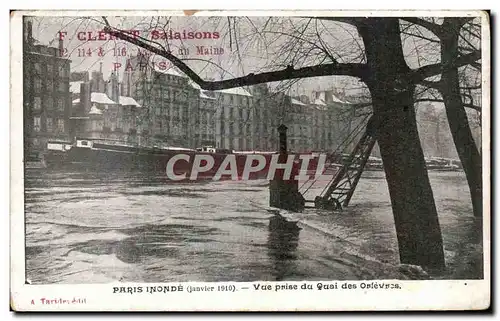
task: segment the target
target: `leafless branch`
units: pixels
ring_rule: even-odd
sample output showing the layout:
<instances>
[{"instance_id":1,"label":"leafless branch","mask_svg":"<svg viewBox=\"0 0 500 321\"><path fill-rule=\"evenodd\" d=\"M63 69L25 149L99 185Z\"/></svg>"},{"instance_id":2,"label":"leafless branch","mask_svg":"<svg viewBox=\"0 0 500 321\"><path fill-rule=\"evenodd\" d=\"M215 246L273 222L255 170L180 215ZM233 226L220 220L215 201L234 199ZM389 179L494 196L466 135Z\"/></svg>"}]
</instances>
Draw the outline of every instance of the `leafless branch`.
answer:
<instances>
[{"instance_id":1,"label":"leafless branch","mask_svg":"<svg viewBox=\"0 0 500 321\"><path fill-rule=\"evenodd\" d=\"M442 99L426 98L420 98L422 99L418 99L414 102L436 102L443 103L443 101ZM462 104L463 106L464 107L473 109L480 112L482 107L471 104Z\"/></svg>"},{"instance_id":2,"label":"leafless branch","mask_svg":"<svg viewBox=\"0 0 500 321\"><path fill-rule=\"evenodd\" d=\"M367 73L367 66L364 64L350 63L337 63L323 64L295 69L290 66L282 70L248 75L227 80L215 81L205 81L194 71L180 59L168 51L160 49L137 38L115 29L106 26L104 31L118 38L150 51L171 61L178 69L184 73L203 89L208 90L220 90L230 88L291 79L323 76L340 75L351 76L360 78L364 78Z\"/></svg>"},{"instance_id":3,"label":"leafless branch","mask_svg":"<svg viewBox=\"0 0 500 321\"><path fill-rule=\"evenodd\" d=\"M442 32L442 27L439 25L423 19L416 17L403 17L400 19L402 19L408 22L419 25L427 29L432 32L437 36L439 37Z\"/></svg>"},{"instance_id":4,"label":"leafless branch","mask_svg":"<svg viewBox=\"0 0 500 321\"><path fill-rule=\"evenodd\" d=\"M442 63L435 63L437 64L432 64L421 67L412 71L412 77L415 83L419 83L426 78L427 78L440 73L442 69ZM457 58L454 63L454 67L460 67L468 64L472 64L481 58L481 50L475 50L475 51L465 55L463 55Z\"/></svg>"}]
</instances>

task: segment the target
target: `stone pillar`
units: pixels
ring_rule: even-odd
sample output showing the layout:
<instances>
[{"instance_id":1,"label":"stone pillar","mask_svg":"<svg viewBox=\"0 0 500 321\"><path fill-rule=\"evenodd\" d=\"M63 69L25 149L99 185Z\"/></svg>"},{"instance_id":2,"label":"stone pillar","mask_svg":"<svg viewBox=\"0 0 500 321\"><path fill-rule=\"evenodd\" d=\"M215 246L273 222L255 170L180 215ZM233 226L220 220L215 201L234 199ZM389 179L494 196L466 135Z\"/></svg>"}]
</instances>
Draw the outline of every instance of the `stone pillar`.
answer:
<instances>
[{"instance_id":1,"label":"stone pillar","mask_svg":"<svg viewBox=\"0 0 500 321\"><path fill-rule=\"evenodd\" d=\"M303 211L305 204L305 200L298 190L298 180L294 179L298 172L299 166L295 166L292 170L291 179L289 180L284 180L282 175L275 175L274 180L270 181L270 206L291 211L298 212ZM287 137L286 133L287 127L282 124L278 127L279 139L279 163L286 163L288 157L287 144Z\"/></svg>"}]
</instances>

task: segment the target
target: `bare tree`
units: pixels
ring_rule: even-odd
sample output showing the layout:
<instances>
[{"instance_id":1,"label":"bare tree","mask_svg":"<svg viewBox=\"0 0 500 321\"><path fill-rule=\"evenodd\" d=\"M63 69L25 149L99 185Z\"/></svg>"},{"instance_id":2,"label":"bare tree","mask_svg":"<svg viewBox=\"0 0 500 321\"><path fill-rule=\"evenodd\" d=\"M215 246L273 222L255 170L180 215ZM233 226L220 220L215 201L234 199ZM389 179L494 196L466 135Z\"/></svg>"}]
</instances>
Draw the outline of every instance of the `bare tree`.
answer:
<instances>
[{"instance_id":1,"label":"bare tree","mask_svg":"<svg viewBox=\"0 0 500 321\"><path fill-rule=\"evenodd\" d=\"M216 90L293 79L336 75L356 77L365 83L370 92L373 110L373 125L383 161L390 194L398 239L401 262L420 265L431 268L441 268L445 265L441 233L435 204L418 135L414 107L415 88L427 78L440 74L443 68L442 63L432 63L412 70L405 60L401 38L400 19L396 18L327 17L292 19L306 24L309 19L329 25L341 23L354 27L362 41L357 44L362 51L357 60L345 61L331 54L327 55L328 59L296 68L292 62L287 67L216 81L206 81L182 60L170 51L151 43L148 39L134 38L112 26L103 18L108 33L166 58L202 88L206 90ZM455 68L476 62L480 57L480 52L471 52L454 59L449 66ZM327 48L327 43L321 41L317 43L320 48Z\"/></svg>"},{"instance_id":2,"label":"bare tree","mask_svg":"<svg viewBox=\"0 0 500 321\"><path fill-rule=\"evenodd\" d=\"M460 18L446 17L441 24L418 18L406 18L404 19L428 29L439 39L440 47L440 56L443 70L439 81L425 81L424 85L438 90L442 98L425 99L431 101L443 102L445 106L449 125L455 146L467 178L475 217L482 217L482 159L474 140L465 108L470 108L480 111L480 108L473 97L473 91L481 90L481 83L470 84L466 83L471 80L470 73L455 62L465 55L475 54L479 56L481 52L477 45L480 41L480 24L474 22L474 18ZM469 65L476 71L472 81L477 83L480 68L475 60Z\"/></svg>"}]
</instances>

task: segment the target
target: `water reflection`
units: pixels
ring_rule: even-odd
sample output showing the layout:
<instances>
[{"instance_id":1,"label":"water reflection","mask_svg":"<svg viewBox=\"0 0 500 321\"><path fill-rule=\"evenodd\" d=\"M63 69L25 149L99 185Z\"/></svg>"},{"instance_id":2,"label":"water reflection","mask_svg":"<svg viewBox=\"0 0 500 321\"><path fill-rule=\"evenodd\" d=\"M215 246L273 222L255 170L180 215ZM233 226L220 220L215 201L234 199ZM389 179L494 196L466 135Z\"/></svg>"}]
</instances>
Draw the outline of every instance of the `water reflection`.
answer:
<instances>
[{"instance_id":1,"label":"water reflection","mask_svg":"<svg viewBox=\"0 0 500 321\"><path fill-rule=\"evenodd\" d=\"M296 223L291 223L286 221L281 217L276 215L276 216L270 218L269 225L268 248L268 254L272 262L273 269L272 273L277 282L284 279L289 275L293 275L296 264L297 254L296 252L298 244L300 229Z\"/></svg>"},{"instance_id":2,"label":"water reflection","mask_svg":"<svg viewBox=\"0 0 500 321\"><path fill-rule=\"evenodd\" d=\"M130 173L115 173L71 172L44 170L40 171L27 171L25 186L27 276L35 283L104 283L118 280L135 282L198 281L236 280L241 281L270 280L340 279L395 278L391 270L381 270L377 260L394 267L398 264L397 242L389 196L383 175L373 172L367 173L371 179L361 179L350 207L341 216L314 210L299 216L306 228L302 231L273 216L269 221L267 181L167 183L161 178ZM473 217L465 174L450 173L432 173L431 178L439 212L448 269L445 274L432 277L447 279L483 278L483 260L481 222Z\"/></svg>"}]
</instances>

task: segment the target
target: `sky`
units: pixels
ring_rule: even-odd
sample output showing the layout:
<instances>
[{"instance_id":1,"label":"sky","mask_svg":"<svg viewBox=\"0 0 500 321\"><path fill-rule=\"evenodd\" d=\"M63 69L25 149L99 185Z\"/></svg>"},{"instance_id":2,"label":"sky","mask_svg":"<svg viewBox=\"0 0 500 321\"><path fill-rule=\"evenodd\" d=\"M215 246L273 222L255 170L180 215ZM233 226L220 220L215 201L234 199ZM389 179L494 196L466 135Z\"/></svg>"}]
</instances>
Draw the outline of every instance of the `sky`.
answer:
<instances>
[{"instance_id":1,"label":"sky","mask_svg":"<svg viewBox=\"0 0 500 321\"><path fill-rule=\"evenodd\" d=\"M364 62L363 44L355 28L348 24L303 18L277 17L209 17L165 16L161 17L149 16L125 16L121 17L105 17L111 26L124 30L133 30L138 35L168 48L204 78L220 80L260 72L286 68L291 62L295 68L299 67L331 62L320 49L325 48L338 62ZM100 15L91 17L31 17L33 24L33 36L42 43L57 46L59 38L64 38L64 55L71 59L71 71L99 70L101 63L105 79L115 70L121 76L127 67L127 57L136 55L139 50L136 46L121 40L110 40L108 35L99 32L104 28L104 19ZM328 76L299 80L293 86L289 82L272 85L278 89L285 88L293 95L305 94L309 96L312 90L325 90L335 88L345 88L347 92L354 93L366 86L353 77ZM439 62L438 45L403 35L403 43L407 62L411 68ZM163 32L170 36L170 30L174 36L177 31L181 37L206 33L212 39L162 39ZM172 64L162 57L154 57L153 61L167 68ZM200 55L198 51L202 46L219 54ZM424 30L424 36L432 38L432 34Z\"/></svg>"},{"instance_id":2,"label":"sky","mask_svg":"<svg viewBox=\"0 0 500 321\"><path fill-rule=\"evenodd\" d=\"M312 45L300 45L295 35L303 29L303 21L291 22L289 18L274 18L270 20L266 17L238 18L229 22L226 17L186 17L106 17L110 24L114 27L126 30L138 30L140 36L152 39L159 36L165 31L179 32L182 36L184 32L205 32L211 34L212 39L190 39L180 40L156 39L165 47L169 46L175 54L181 48L189 50L189 55L179 55L196 71L205 78L224 79L286 67L287 61L296 60L295 67L316 64L320 62L318 55L314 52L308 56L303 53ZM136 55L138 50L136 46L120 40L110 40L99 32L104 28L104 19L97 17L32 17L33 25L33 36L43 44L57 46L60 37L64 38L64 53L71 61L71 71L99 70L101 62L105 79L116 69L121 74L126 70L126 57ZM327 42L340 44L335 48L339 55L352 60L352 43L361 39L353 40L352 35L357 32L350 26L343 24L322 29L321 35ZM342 86L351 82L345 77L322 77L301 81L290 89L293 94L307 94L313 90L321 90ZM202 46L224 52L219 55L198 55L197 48ZM294 47L300 47L295 54L305 58L296 58L284 55ZM303 37L312 42L318 38L316 29ZM161 56L153 59L158 63L162 61L168 66L168 61ZM362 86L354 78L352 82L357 87ZM354 56L359 56L359 49L354 49ZM214 33L218 33L218 39L214 39ZM97 38L94 42L88 38Z\"/></svg>"}]
</instances>

